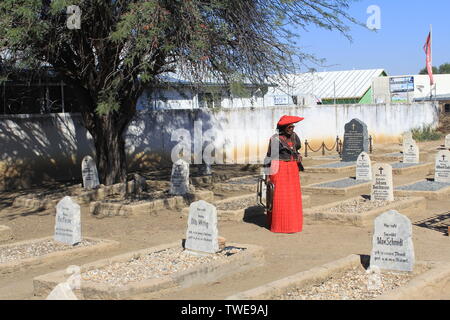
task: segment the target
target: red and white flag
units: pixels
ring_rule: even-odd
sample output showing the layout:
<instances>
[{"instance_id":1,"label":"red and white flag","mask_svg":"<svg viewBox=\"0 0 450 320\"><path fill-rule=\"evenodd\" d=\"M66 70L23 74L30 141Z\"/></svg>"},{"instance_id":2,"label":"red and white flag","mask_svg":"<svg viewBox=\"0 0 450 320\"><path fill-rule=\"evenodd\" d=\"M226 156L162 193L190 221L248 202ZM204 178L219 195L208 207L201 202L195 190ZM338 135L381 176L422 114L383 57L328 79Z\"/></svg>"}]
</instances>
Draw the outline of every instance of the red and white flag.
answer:
<instances>
[{"instance_id":1,"label":"red and white flag","mask_svg":"<svg viewBox=\"0 0 450 320\"><path fill-rule=\"evenodd\" d=\"M427 38L427 40L423 48L426 54L426 65L429 77L430 77L430 85L433 85L434 83L433 73L432 64L432 50L431 45L432 47L431 30Z\"/></svg>"}]
</instances>

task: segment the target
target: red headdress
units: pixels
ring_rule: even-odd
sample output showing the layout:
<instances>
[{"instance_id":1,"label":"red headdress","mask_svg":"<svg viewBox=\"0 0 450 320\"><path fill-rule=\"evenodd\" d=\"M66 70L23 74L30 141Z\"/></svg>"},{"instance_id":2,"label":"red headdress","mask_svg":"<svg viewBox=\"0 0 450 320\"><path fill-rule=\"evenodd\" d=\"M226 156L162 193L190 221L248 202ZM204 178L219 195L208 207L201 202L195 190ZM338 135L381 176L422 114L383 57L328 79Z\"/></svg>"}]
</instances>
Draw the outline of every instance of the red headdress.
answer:
<instances>
[{"instance_id":1,"label":"red headdress","mask_svg":"<svg viewBox=\"0 0 450 320\"><path fill-rule=\"evenodd\" d=\"M300 122L301 121L305 119L303 117L291 116L283 115L285 116L282 116L277 124L277 127L281 127L296 123Z\"/></svg>"}]
</instances>

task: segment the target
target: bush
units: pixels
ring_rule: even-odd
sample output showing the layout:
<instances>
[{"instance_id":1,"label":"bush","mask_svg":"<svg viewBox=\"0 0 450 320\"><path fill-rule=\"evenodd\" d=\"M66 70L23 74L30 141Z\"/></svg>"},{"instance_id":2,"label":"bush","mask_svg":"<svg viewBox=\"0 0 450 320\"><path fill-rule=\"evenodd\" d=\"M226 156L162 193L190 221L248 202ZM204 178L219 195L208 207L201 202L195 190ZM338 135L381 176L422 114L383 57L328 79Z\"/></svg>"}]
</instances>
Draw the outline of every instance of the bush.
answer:
<instances>
[{"instance_id":1,"label":"bush","mask_svg":"<svg viewBox=\"0 0 450 320\"><path fill-rule=\"evenodd\" d=\"M439 140L443 137L442 133L436 131L436 129L432 129L431 125L421 128L417 129L413 129L412 132L413 139L417 141L434 141Z\"/></svg>"}]
</instances>

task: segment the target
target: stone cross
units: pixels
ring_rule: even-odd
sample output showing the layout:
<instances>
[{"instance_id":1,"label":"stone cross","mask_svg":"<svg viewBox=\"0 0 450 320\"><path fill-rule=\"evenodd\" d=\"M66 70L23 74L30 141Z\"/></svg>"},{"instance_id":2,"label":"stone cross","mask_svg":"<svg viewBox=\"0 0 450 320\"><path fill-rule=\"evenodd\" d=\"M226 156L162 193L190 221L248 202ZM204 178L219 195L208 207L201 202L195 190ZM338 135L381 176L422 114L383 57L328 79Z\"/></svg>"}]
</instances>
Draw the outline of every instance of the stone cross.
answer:
<instances>
[{"instance_id":1,"label":"stone cross","mask_svg":"<svg viewBox=\"0 0 450 320\"><path fill-rule=\"evenodd\" d=\"M371 181L372 179L372 167L370 158L368 154L364 152L359 155L359 156L356 163L356 180L359 181Z\"/></svg>"},{"instance_id":2,"label":"stone cross","mask_svg":"<svg viewBox=\"0 0 450 320\"><path fill-rule=\"evenodd\" d=\"M76 203L68 196L59 201L56 207L56 212L55 227L54 240L60 242L70 245L74 245L82 241L81 234L81 225L80 206Z\"/></svg>"},{"instance_id":3,"label":"stone cross","mask_svg":"<svg viewBox=\"0 0 450 320\"><path fill-rule=\"evenodd\" d=\"M180 159L174 163L172 168L170 194L175 195L183 195L189 192L189 165L184 159Z\"/></svg>"},{"instance_id":4,"label":"stone cross","mask_svg":"<svg viewBox=\"0 0 450 320\"><path fill-rule=\"evenodd\" d=\"M391 210L377 217L374 222L374 231L372 245L372 250L370 260L370 267L378 267L381 269L401 271L413 271L415 260L414 250L412 238L412 225L410 219L394 210Z\"/></svg>"},{"instance_id":5,"label":"stone cross","mask_svg":"<svg viewBox=\"0 0 450 320\"><path fill-rule=\"evenodd\" d=\"M438 152L436 157L435 166L435 182L450 183L450 151L446 150L443 150Z\"/></svg>"},{"instance_id":6,"label":"stone cross","mask_svg":"<svg viewBox=\"0 0 450 320\"><path fill-rule=\"evenodd\" d=\"M185 248L194 251L210 253L215 253L219 251L218 239L217 216L216 206L210 204L203 200L201 200L191 204L189 208L188 225L186 236Z\"/></svg>"},{"instance_id":7,"label":"stone cross","mask_svg":"<svg viewBox=\"0 0 450 320\"><path fill-rule=\"evenodd\" d=\"M414 140L411 140L408 144L404 144L403 155L403 163L416 164L420 163L419 162L419 148Z\"/></svg>"},{"instance_id":8,"label":"stone cross","mask_svg":"<svg viewBox=\"0 0 450 320\"><path fill-rule=\"evenodd\" d=\"M92 157L88 156L87 156L83 158L82 163L82 172L83 186L84 188L89 190L95 188L100 184L99 181L97 168L95 162Z\"/></svg>"},{"instance_id":9,"label":"stone cross","mask_svg":"<svg viewBox=\"0 0 450 320\"><path fill-rule=\"evenodd\" d=\"M394 201L393 188L392 170L392 166L388 164L381 164L378 169L373 172L372 186L371 195L371 201Z\"/></svg>"}]
</instances>

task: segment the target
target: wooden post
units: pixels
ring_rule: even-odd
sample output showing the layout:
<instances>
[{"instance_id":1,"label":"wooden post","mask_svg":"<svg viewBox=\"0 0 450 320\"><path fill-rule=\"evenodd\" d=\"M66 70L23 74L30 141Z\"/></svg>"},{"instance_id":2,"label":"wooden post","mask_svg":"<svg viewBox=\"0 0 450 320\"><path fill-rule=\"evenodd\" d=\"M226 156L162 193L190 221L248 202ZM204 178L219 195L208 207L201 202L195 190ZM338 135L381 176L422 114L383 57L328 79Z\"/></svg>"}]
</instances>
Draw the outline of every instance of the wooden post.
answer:
<instances>
[{"instance_id":1,"label":"wooden post","mask_svg":"<svg viewBox=\"0 0 450 320\"><path fill-rule=\"evenodd\" d=\"M305 140L305 157L308 157L308 140Z\"/></svg>"}]
</instances>

